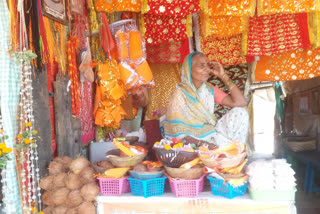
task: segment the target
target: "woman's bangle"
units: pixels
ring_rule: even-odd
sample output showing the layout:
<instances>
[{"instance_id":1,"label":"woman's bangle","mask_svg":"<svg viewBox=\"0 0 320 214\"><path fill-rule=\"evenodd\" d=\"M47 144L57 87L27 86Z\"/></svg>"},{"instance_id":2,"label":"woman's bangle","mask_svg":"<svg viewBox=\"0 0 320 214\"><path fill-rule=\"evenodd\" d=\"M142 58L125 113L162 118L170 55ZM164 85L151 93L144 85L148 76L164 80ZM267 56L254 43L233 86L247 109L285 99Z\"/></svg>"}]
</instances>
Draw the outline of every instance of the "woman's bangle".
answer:
<instances>
[{"instance_id":1,"label":"woman's bangle","mask_svg":"<svg viewBox=\"0 0 320 214\"><path fill-rule=\"evenodd\" d=\"M224 80L224 78L226 74L227 73L224 73L221 79Z\"/></svg>"},{"instance_id":2,"label":"woman's bangle","mask_svg":"<svg viewBox=\"0 0 320 214\"><path fill-rule=\"evenodd\" d=\"M235 84L234 84L229 88L228 89L230 92L235 86Z\"/></svg>"},{"instance_id":3,"label":"woman's bangle","mask_svg":"<svg viewBox=\"0 0 320 214\"><path fill-rule=\"evenodd\" d=\"M228 79L225 83L226 87L229 88L230 88L232 84L234 84L232 80L230 79Z\"/></svg>"}]
</instances>

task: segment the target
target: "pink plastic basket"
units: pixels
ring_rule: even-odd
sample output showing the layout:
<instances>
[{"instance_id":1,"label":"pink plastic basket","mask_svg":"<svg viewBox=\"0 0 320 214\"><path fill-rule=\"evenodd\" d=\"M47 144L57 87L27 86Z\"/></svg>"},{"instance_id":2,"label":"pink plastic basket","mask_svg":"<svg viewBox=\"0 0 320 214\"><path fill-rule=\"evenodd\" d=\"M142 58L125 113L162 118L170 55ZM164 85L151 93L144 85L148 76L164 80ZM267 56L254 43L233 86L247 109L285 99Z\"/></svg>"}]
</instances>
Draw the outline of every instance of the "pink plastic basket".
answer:
<instances>
[{"instance_id":1,"label":"pink plastic basket","mask_svg":"<svg viewBox=\"0 0 320 214\"><path fill-rule=\"evenodd\" d=\"M121 195L121 194L126 192L130 192L130 185L128 180L127 177L117 179L113 178L98 178L100 177L96 178L99 180L101 194L104 195Z\"/></svg>"},{"instance_id":2,"label":"pink plastic basket","mask_svg":"<svg viewBox=\"0 0 320 214\"><path fill-rule=\"evenodd\" d=\"M204 184L204 180L205 174L198 179L191 180L183 179L174 180L169 177L169 181L171 190L176 196L177 197L197 197L200 192L202 192Z\"/></svg>"}]
</instances>

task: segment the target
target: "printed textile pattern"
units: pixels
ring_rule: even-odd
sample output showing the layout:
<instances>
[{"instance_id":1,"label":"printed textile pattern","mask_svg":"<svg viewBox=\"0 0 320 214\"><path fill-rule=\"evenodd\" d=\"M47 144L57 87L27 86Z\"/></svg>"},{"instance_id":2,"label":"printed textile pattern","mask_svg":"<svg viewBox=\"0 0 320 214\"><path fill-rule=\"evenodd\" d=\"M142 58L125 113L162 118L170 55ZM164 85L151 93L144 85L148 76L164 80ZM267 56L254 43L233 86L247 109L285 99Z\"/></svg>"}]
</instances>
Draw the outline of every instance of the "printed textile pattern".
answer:
<instances>
[{"instance_id":1,"label":"printed textile pattern","mask_svg":"<svg viewBox=\"0 0 320 214\"><path fill-rule=\"evenodd\" d=\"M312 12L316 10L317 8L317 2L319 1L309 0L301 0L297 1L285 0L271 0L273 1L267 0L257 0L257 4L258 2L257 8L258 16L274 14L285 13L295 13Z\"/></svg>"},{"instance_id":2,"label":"printed textile pattern","mask_svg":"<svg viewBox=\"0 0 320 214\"><path fill-rule=\"evenodd\" d=\"M238 1L230 0L225 0L221 1L213 0L208 0L208 13L212 16L224 15L239 16L245 16L243 15L249 16L253 16L255 12L256 4L256 0L236 0Z\"/></svg>"},{"instance_id":3,"label":"printed textile pattern","mask_svg":"<svg viewBox=\"0 0 320 214\"><path fill-rule=\"evenodd\" d=\"M75 116L79 116L81 105L79 91L79 78L76 61L76 49L79 43L79 41L76 37L70 36L67 46L68 46L68 64L69 76L71 83L70 89L71 93L72 109L72 114Z\"/></svg>"},{"instance_id":4,"label":"printed textile pattern","mask_svg":"<svg viewBox=\"0 0 320 214\"><path fill-rule=\"evenodd\" d=\"M93 111L92 88L92 84L86 80L83 81L81 85L81 91L80 95L81 101L81 112L80 116L81 122L82 142L83 144L87 144L94 136L94 130Z\"/></svg>"},{"instance_id":5,"label":"printed textile pattern","mask_svg":"<svg viewBox=\"0 0 320 214\"><path fill-rule=\"evenodd\" d=\"M145 30L145 38L148 44L157 44L166 42L179 41L180 41L187 38L186 26L187 22L187 17L174 17L157 15L149 14L145 14L143 15Z\"/></svg>"},{"instance_id":6,"label":"printed textile pattern","mask_svg":"<svg viewBox=\"0 0 320 214\"><path fill-rule=\"evenodd\" d=\"M235 16L210 16L207 14L203 12L201 12L199 18L200 16L201 29L202 33L206 36L214 35L218 37L226 37L234 35L243 33L247 28L248 24L248 16L241 16L243 17Z\"/></svg>"},{"instance_id":7,"label":"printed textile pattern","mask_svg":"<svg viewBox=\"0 0 320 214\"><path fill-rule=\"evenodd\" d=\"M247 55L254 56L262 56L266 55L268 56L293 50L300 48L306 48L310 46L310 43L307 25L307 13L302 13L300 14L279 14L257 17L257 16L249 18L249 27L247 43Z\"/></svg>"},{"instance_id":8,"label":"printed textile pattern","mask_svg":"<svg viewBox=\"0 0 320 214\"><path fill-rule=\"evenodd\" d=\"M147 7L143 9L143 13L155 14L155 15L176 16L185 16L191 14L196 13L200 11L200 1L198 0L185 0L181 1L167 0L147 0Z\"/></svg>"},{"instance_id":9,"label":"printed textile pattern","mask_svg":"<svg viewBox=\"0 0 320 214\"><path fill-rule=\"evenodd\" d=\"M225 66L224 68L226 72L226 73L233 82L241 91L242 92L244 91L245 85L248 75L248 64L237 64L239 65L231 66ZM211 77L208 81L208 82L224 91L228 94L228 91L226 87L220 78L215 77ZM215 104L215 111L214 113L217 118L218 119L222 117L230 108L219 104Z\"/></svg>"},{"instance_id":10,"label":"printed textile pattern","mask_svg":"<svg viewBox=\"0 0 320 214\"><path fill-rule=\"evenodd\" d=\"M95 7L97 12L99 12L103 11L109 13L111 13L115 11L128 11L137 12L141 11L142 4L142 0L97 0L94 4Z\"/></svg>"},{"instance_id":11,"label":"printed textile pattern","mask_svg":"<svg viewBox=\"0 0 320 214\"><path fill-rule=\"evenodd\" d=\"M149 91L149 103L147 107L146 118L151 120L153 117L153 112L157 111L161 111L162 114L164 114L169 103L170 97L172 93L175 89L177 84L181 81L181 64L150 64L150 67L153 73L155 84L155 88Z\"/></svg>"},{"instance_id":12,"label":"printed textile pattern","mask_svg":"<svg viewBox=\"0 0 320 214\"><path fill-rule=\"evenodd\" d=\"M301 48L290 52L283 53L275 56L262 56L257 63L255 73L255 81L280 81L297 80L313 78L319 76L320 76L320 49L310 49L312 48L305 49Z\"/></svg>"},{"instance_id":13,"label":"printed textile pattern","mask_svg":"<svg viewBox=\"0 0 320 214\"><path fill-rule=\"evenodd\" d=\"M212 61L217 61L221 63L223 65L233 65L245 63L254 61L254 57L250 57L242 56L241 53L241 46L242 36L243 35L239 34L238 35L234 35L229 37L219 38L213 35L211 36L206 37L202 35L200 35L200 39L201 51L207 55L209 60Z\"/></svg>"},{"instance_id":14,"label":"printed textile pattern","mask_svg":"<svg viewBox=\"0 0 320 214\"><path fill-rule=\"evenodd\" d=\"M170 42L158 44L157 45L149 44L146 45L147 59L148 63L182 63L184 59L189 53L190 51L189 46L189 42L188 38L178 42Z\"/></svg>"}]
</instances>

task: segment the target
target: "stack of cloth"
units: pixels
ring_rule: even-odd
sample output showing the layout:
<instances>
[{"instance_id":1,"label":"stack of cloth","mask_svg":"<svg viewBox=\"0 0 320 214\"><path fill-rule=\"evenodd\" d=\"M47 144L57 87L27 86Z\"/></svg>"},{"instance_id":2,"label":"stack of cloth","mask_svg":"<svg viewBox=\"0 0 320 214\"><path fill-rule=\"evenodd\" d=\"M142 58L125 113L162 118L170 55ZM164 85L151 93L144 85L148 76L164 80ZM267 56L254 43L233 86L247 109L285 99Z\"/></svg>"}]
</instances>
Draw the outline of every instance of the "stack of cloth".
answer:
<instances>
[{"instance_id":1,"label":"stack of cloth","mask_svg":"<svg viewBox=\"0 0 320 214\"><path fill-rule=\"evenodd\" d=\"M285 159L274 159L272 160L258 160L253 162L246 167L246 172L249 176L249 185L251 189L256 190L290 190L294 189L296 185L294 176L295 172L291 167L286 161Z\"/></svg>"}]
</instances>

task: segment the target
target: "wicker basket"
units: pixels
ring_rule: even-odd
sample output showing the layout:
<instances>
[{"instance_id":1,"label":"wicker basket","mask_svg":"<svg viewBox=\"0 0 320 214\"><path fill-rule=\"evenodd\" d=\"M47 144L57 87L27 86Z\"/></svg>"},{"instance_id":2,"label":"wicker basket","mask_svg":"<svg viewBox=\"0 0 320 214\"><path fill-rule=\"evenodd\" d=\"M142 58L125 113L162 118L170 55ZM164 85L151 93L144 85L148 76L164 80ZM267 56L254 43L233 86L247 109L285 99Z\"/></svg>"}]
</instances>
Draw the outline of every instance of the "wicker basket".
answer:
<instances>
[{"instance_id":1,"label":"wicker basket","mask_svg":"<svg viewBox=\"0 0 320 214\"><path fill-rule=\"evenodd\" d=\"M285 142L289 149L290 149L295 152L305 151L309 151L316 150L316 142L317 142L315 138L307 137L291 137L293 138L288 138Z\"/></svg>"},{"instance_id":2,"label":"wicker basket","mask_svg":"<svg viewBox=\"0 0 320 214\"><path fill-rule=\"evenodd\" d=\"M169 167L178 168L183 164L189 162L198 157L198 153L194 152L184 152L182 151L178 152L173 150L169 150L157 148L154 148L156 152L156 154L158 158L164 165Z\"/></svg>"},{"instance_id":3,"label":"wicker basket","mask_svg":"<svg viewBox=\"0 0 320 214\"><path fill-rule=\"evenodd\" d=\"M192 168L188 169L182 168L173 168L165 166L165 169L169 176L173 178L188 179L199 179L204 173L203 168Z\"/></svg>"},{"instance_id":4,"label":"wicker basket","mask_svg":"<svg viewBox=\"0 0 320 214\"><path fill-rule=\"evenodd\" d=\"M93 163L92 166L93 168L96 172L97 173L101 174L102 173L106 171L108 169L99 166L95 163Z\"/></svg>"},{"instance_id":5,"label":"wicker basket","mask_svg":"<svg viewBox=\"0 0 320 214\"><path fill-rule=\"evenodd\" d=\"M130 173L131 176L136 179L144 180L153 179L161 177L164 173L164 170L151 172L138 172L131 170Z\"/></svg>"},{"instance_id":6,"label":"wicker basket","mask_svg":"<svg viewBox=\"0 0 320 214\"><path fill-rule=\"evenodd\" d=\"M120 149L114 149L107 152L106 155L108 159L114 166L119 167L127 167L134 166L141 162L147 155L147 153L139 155L132 157L120 157Z\"/></svg>"},{"instance_id":7,"label":"wicker basket","mask_svg":"<svg viewBox=\"0 0 320 214\"><path fill-rule=\"evenodd\" d=\"M205 166L212 167L216 167L219 169L236 167L237 166L244 161L244 160L246 156L246 152L244 152L242 153L232 157L220 158L222 159L206 158L200 157L200 159L203 163Z\"/></svg>"}]
</instances>

